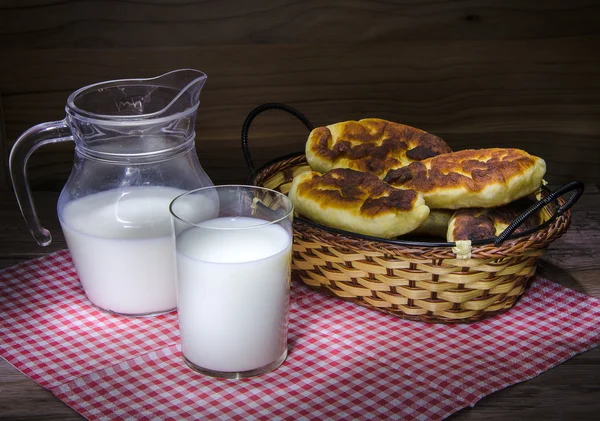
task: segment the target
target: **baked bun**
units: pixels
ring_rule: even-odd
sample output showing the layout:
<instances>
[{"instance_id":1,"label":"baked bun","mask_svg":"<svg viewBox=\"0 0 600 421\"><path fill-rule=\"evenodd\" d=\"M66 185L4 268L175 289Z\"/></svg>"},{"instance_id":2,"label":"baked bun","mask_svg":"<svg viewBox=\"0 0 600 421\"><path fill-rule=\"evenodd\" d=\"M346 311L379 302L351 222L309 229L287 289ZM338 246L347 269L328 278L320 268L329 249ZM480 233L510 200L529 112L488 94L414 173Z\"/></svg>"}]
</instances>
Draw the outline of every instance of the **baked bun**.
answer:
<instances>
[{"instance_id":1,"label":"baked bun","mask_svg":"<svg viewBox=\"0 0 600 421\"><path fill-rule=\"evenodd\" d=\"M447 234L450 219L454 213L454 210L436 209L430 209L429 217L417 228L409 233L411 235L439 237L445 239Z\"/></svg>"},{"instance_id":2,"label":"baked bun","mask_svg":"<svg viewBox=\"0 0 600 421\"><path fill-rule=\"evenodd\" d=\"M405 167L390 170L383 180L395 187L413 189L423 194L426 204L433 209L454 209L480 207L487 208L501 206L532 193L539 188L546 170L546 165L543 159L531 155L524 151L517 149L490 148L492 149L465 150L437 156L418 162L414 162Z\"/></svg>"},{"instance_id":3,"label":"baked bun","mask_svg":"<svg viewBox=\"0 0 600 421\"><path fill-rule=\"evenodd\" d=\"M452 242L459 240L477 240L493 238L502 233L515 219L526 211L535 202L527 197L500 207L486 209L482 208L460 209L456 211L449 221L447 233L447 241ZM514 232L519 233L539 226L544 220L542 213L539 210L527 218Z\"/></svg>"},{"instance_id":4,"label":"baked bun","mask_svg":"<svg viewBox=\"0 0 600 421\"><path fill-rule=\"evenodd\" d=\"M325 174L314 172L303 173L294 177L289 193L290 198L294 204L296 212L318 223L334 228L382 238L392 238L414 230L427 218L429 211L421 195L413 190L396 189L383 182L373 174L360 172L349 169L334 169Z\"/></svg>"},{"instance_id":5,"label":"baked bun","mask_svg":"<svg viewBox=\"0 0 600 421\"><path fill-rule=\"evenodd\" d=\"M347 168L374 174L380 178L384 177L389 170L444 153L448 153L452 151L443 140L422 130L413 127L376 118L368 118L357 121L346 121L313 129L308 138L305 152L308 163L314 171L325 173L334 168Z\"/></svg>"}]
</instances>

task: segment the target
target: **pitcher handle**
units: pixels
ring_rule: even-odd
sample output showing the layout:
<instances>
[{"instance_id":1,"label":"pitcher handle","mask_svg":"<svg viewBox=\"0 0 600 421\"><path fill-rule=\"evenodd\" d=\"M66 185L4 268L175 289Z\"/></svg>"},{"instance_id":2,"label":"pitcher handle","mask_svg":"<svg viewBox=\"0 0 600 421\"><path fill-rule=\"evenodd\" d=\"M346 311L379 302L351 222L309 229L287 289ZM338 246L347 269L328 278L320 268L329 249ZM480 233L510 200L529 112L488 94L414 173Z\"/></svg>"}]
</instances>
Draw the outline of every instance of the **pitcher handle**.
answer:
<instances>
[{"instance_id":1,"label":"pitcher handle","mask_svg":"<svg viewBox=\"0 0 600 421\"><path fill-rule=\"evenodd\" d=\"M259 106L252 110L246 118L243 124L241 133L242 147L243 152L246 163L251 172L253 172L255 168L252 160L248 145L248 132L251 124L255 117L265 111L275 109L284 111L295 116L306 126L309 131L312 131L314 127L307 118L300 111L289 105L282 103L272 102L274 103L266 103Z\"/></svg>"},{"instance_id":2,"label":"pitcher handle","mask_svg":"<svg viewBox=\"0 0 600 421\"><path fill-rule=\"evenodd\" d=\"M28 159L35 150L46 144L60 142L70 140L74 140L72 134L65 120L56 121L39 124L25 131L17 140L12 148L9 159L9 170L15 195L19 206L28 228L30 232L40 246L46 246L50 244L52 239L50 232L46 229L42 227L35 209L34 203L28 181L27 168Z\"/></svg>"}]
</instances>

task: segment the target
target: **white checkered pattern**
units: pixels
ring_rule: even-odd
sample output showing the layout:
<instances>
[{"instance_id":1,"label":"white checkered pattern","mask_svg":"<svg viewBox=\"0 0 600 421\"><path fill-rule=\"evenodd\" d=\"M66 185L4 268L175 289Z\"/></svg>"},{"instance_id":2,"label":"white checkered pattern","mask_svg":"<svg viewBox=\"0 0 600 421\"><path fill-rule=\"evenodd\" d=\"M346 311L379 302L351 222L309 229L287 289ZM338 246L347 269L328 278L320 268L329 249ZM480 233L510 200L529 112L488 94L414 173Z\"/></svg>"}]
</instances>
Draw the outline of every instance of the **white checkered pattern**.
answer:
<instances>
[{"instance_id":1,"label":"white checkered pattern","mask_svg":"<svg viewBox=\"0 0 600 421\"><path fill-rule=\"evenodd\" d=\"M502 315L476 323L464 325L435 325L406 321L316 293L297 283L292 290L289 336L290 352L287 361L274 372L255 378L239 380L212 379L195 373L183 363L180 352L176 314L145 318L129 318L106 315L90 306L79 283L67 250L56 253L0 271L0 344L2 357L90 420L164 420L225 418L235 420L271 419L365 419L440 420L494 391L530 378L600 343L600 301L539 278L514 309Z\"/></svg>"}]
</instances>

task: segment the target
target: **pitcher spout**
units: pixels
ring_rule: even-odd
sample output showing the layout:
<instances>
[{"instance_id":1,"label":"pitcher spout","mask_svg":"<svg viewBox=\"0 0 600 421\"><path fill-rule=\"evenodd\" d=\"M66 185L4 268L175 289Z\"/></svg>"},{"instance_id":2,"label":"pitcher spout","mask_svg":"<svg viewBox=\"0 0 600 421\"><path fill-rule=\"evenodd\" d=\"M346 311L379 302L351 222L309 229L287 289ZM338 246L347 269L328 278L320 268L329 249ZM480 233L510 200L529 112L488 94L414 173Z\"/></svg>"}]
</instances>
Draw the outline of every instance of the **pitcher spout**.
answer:
<instances>
[{"instance_id":1,"label":"pitcher spout","mask_svg":"<svg viewBox=\"0 0 600 421\"><path fill-rule=\"evenodd\" d=\"M137 122L141 120L161 120L166 117L172 117L182 113L194 113L198 109L200 92L207 78L206 73L193 69L181 69L169 72L157 77L140 79L126 79L103 82L87 86L76 91L68 97L66 110L68 115L72 118L94 123L99 122L120 124L128 122Z\"/></svg>"},{"instance_id":2,"label":"pitcher spout","mask_svg":"<svg viewBox=\"0 0 600 421\"><path fill-rule=\"evenodd\" d=\"M175 95L171 102L162 110L156 114L170 115L186 111L197 110L199 103L199 99L200 93L206 81L207 77L205 73L194 69L179 69L167 73L147 81L153 82L160 86L166 87L172 89Z\"/></svg>"}]
</instances>

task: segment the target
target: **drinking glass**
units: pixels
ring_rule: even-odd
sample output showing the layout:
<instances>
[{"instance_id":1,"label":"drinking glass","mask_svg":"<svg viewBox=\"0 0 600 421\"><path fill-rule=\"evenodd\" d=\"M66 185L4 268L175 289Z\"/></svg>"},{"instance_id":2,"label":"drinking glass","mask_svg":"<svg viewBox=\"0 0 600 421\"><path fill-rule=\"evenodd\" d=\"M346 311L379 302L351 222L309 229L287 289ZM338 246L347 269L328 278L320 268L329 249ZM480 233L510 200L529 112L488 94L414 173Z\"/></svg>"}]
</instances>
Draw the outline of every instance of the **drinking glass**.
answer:
<instances>
[{"instance_id":1,"label":"drinking glass","mask_svg":"<svg viewBox=\"0 0 600 421\"><path fill-rule=\"evenodd\" d=\"M176 257L178 314L183 356L185 363L196 371L213 377L240 378L255 376L272 371L281 365L287 356L287 332L291 265L293 204L287 196L275 191L255 186L229 185L201 188L181 195L174 199L170 206Z\"/></svg>"}]
</instances>

